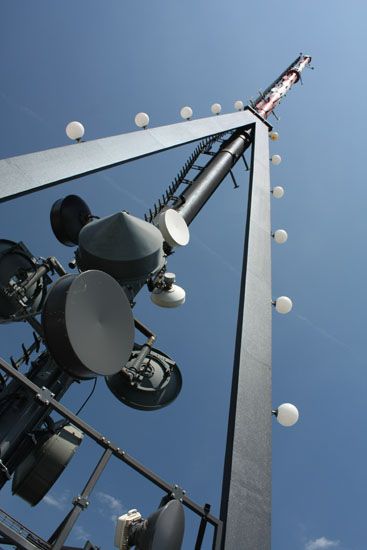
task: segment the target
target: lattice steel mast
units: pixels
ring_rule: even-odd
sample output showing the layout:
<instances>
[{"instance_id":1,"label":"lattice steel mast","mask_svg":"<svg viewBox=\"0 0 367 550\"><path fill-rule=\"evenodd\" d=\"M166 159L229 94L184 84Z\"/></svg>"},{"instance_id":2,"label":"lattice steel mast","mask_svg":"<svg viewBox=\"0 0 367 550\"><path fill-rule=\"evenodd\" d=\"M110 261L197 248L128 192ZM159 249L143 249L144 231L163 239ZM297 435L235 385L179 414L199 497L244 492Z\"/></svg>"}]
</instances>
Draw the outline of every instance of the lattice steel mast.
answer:
<instances>
[{"instance_id":1,"label":"lattice steel mast","mask_svg":"<svg viewBox=\"0 0 367 550\"><path fill-rule=\"evenodd\" d=\"M300 55L259 97L241 112L128 134L8 159L0 162L0 201L73 179L147 155L194 141L202 140L171 185L145 217L146 221L155 222L161 213L169 208L178 211L188 226L228 174L237 186L231 169L241 158L248 168L244 153L252 145L252 154L244 258L233 378L220 521L199 507L179 490L171 490L169 485L132 459L128 461L118 448L73 415L58 405L53 394L59 399L73 381L69 373L60 372L48 362L44 371L42 361L37 363L29 380L16 370L22 362L28 363L30 353L37 351L44 336L42 326L33 315L26 318L35 330L34 343L29 348L23 347L23 356L11 366L0 360L0 367L15 379L5 389L3 404L11 399L12 389L27 388L27 410L15 421L14 412L8 415L4 407L0 427L0 478L2 484L10 477L23 454L29 452L29 442L24 436L45 421L54 408L65 415L79 428L112 453L119 457L166 491L170 498L179 499L193 511L203 516L196 548L199 548L207 520L215 526L214 548L257 550L270 549L271 379L270 347L271 343L270 201L268 134L271 127L266 121L311 60L310 56ZM63 276L65 272L54 257L34 266L37 273L25 281L22 288L23 294L42 279L45 285L52 283L46 279L51 272ZM46 548L60 548L73 524L67 519L46 544ZM9 528L0 519L0 531L4 536L2 544L11 539ZM21 548L30 548L19 534L12 540ZM154 343L153 334L140 324L140 330ZM14 287L4 289L15 298ZM41 388L41 378L48 380L47 387ZM168 256L171 248L164 242L164 250ZM195 179L188 178L190 171L196 171ZM137 285L130 293L135 294L142 285ZM154 285L154 279L148 278L147 285ZM203 164L201 154L210 159ZM33 539L34 548L41 547L37 542ZM71 516L76 518L78 514L71 511ZM224 526L223 537L221 532L222 522Z\"/></svg>"}]
</instances>

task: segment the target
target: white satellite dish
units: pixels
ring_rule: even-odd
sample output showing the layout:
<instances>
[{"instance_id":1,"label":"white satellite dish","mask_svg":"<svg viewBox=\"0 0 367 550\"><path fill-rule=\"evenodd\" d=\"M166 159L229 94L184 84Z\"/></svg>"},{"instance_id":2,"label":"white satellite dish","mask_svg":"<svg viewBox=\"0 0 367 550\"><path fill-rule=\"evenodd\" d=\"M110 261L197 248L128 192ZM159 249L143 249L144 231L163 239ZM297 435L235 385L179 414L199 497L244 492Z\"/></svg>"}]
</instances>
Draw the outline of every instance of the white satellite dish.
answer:
<instances>
[{"instance_id":1,"label":"white satellite dish","mask_svg":"<svg viewBox=\"0 0 367 550\"><path fill-rule=\"evenodd\" d=\"M184 304L186 295L185 290L177 285L173 284L175 280L175 275L172 273L165 273L164 278L166 285L164 288L156 287L151 294L151 299L153 303L161 307L170 308L177 307Z\"/></svg>"},{"instance_id":2,"label":"white satellite dish","mask_svg":"<svg viewBox=\"0 0 367 550\"><path fill-rule=\"evenodd\" d=\"M185 302L185 290L177 285L173 284L171 288L167 290L155 289L151 294L151 299L153 303L161 307L172 308L177 307L181 305Z\"/></svg>"},{"instance_id":3,"label":"white satellite dish","mask_svg":"<svg viewBox=\"0 0 367 550\"><path fill-rule=\"evenodd\" d=\"M161 232L164 239L171 247L181 246L185 246L189 243L190 236L188 227L182 215L174 209L168 209L161 213L158 220L158 227Z\"/></svg>"}]
</instances>

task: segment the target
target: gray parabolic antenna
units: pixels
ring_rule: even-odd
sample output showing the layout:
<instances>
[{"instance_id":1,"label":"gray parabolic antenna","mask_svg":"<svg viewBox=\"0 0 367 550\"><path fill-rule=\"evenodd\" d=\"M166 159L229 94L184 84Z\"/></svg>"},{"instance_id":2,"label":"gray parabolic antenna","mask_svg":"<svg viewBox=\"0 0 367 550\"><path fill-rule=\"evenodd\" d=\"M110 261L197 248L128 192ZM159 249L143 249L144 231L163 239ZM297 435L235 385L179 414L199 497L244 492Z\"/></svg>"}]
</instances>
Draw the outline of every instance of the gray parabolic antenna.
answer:
<instances>
[{"instance_id":1,"label":"gray parabolic antenna","mask_svg":"<svg viewBox=\"0 0 367 550\"><path fill-rule=\"evenodd\" d=\"M178 500L172 500L152 514L143 523L138 524L135 531L130 539L136 548L143 550L180 550L182 543L184 534L185 520L183 506Z\"/></svg>"},{"instance_id":2,"label":"gray parabolic antenna","mask_svg":"<svg viewBox=\"0 0 367 550\"><path fill-rule=\"evenodd\" d=\"M139 380L136 385L132 385L128 377L122 372L104 378L108 387L118 400L133 408L147 411L160 409L170 404L176 399L182 388L182 377L179 369L174 361L158 349L153 348L144 360L143 367ZM135 360L139 353L141 346L135 344L135 348L126 367L128 370L133 365Z\"/></svg>"},{"instance_id":3,"label":"gray parabolic antenna","mask_svg":"<svg viewBox=\"0 0 367 550\"><path fill-rule=\"evenodd\" d=\"M77 246L79 234L83 226L85 226L89 221L92 214L87 204L78 195L69 195L56 201L53 205L50 212L50 220L52 229L57 239L63 244L67 246Z\"/></svg>"},{"instance_id":4,"label":"gray parabolic antenna","mask_svg":"<svg viewBox=\"0 0 367 550\"><path fill-rule=\"evenodd\" d=\"M59 477L75 453L82 441L83 437L83 433L73 425L67 425L57 434L46 434L39 439L36 446L20 465L16 468L13 479L12 486L12 492L34 506L42 499Z\"/></svg>"},{"instance_id":5,"label":"gray parabolic antenna","mask_svg":"<svg viewBox=\"0 0 367 550\"><path fill-rule=\"evenodd\" d=\"M94 269L77 275L66 275L57 280L48 293L43 307L42 322L47 347L55 360L62 368L76 378L89 378L99 375L105 376L117 373L130 357L134 343L134 320L129 302L124 292L117 282L107 274Z\"/></svg>"},{"instance_id":6,"label":"gray parabolic antenna","mask_svg":"<svg viewBox=\"0 0 367 550\"><path fill-rule=\"evenodd\" d=\"M145 281L150 274L162 266L164 262L163 253L163 238L160 231L156 227L149 223L125 212L119 212L110 216L89 223L82 229L79 235L79 245L76 255L78 265L81 270L90 269L98 269L106 272L121 282L137 281L141 280Z\"/></svg>"}]
</instances>

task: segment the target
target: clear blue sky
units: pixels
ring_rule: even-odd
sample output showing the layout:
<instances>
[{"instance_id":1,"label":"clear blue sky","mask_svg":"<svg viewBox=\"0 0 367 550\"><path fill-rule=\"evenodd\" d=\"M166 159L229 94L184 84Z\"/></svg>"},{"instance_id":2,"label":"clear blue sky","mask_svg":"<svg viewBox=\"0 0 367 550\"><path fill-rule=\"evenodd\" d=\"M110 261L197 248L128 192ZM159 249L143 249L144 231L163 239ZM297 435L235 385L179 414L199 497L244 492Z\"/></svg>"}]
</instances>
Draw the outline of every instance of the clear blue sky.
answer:
<instances>
[{"instance_id":1,"label":"clear blue sky","mask_svg":"<svg viewBox=\"0 0 367 550\"><path fill-rule=\"evenodd\" d=\"M300 408L300 423L287 431L275 423L273 437L273 550L366 549L365 507L366 475L365 403L367 380L365 353L366 189L366 73L365 69L367 4L361 0L327 2L290 0L255 2L207 0L133 2L84 0L59 2L14 0L2 3L0 13L0 158L4 158L66 144L65 125L72 119L84 122L87 140L134 130L133 117L139 111L149 112L152 127L176 122L182 105L191 105L197 118L209 115L211 102L221 102L224 112L231 112L234 99L246 101L273 80L302 51L313 56L315 70L304 73L304 85L294 88L278 110L281 140L271 149L283 156L283 164L272 168L272 182L286 187L284 200L273 202L273 228L285 227L290 237L284 246L273 245L273 295L288 294L295 302L290 316L273 316L273 404L292 401ZM159 412L148 414L128 409L111 397L102 379L83 416L162 476L183 486L196 502L210 502L218 514L239 284L247 180L236 169L242 188L233 192L231 181L226 181L191 228L191 244L173 256L169 264L187 293L187 304L174 311L158 310L145 292L140 294L136 314L159 334L157 346L175 358L185 378L182 392L175 404ZM72 250L61 246L52 235L48 220L50 207L57 198L73 192L82 196L98 216L125 209L140 217L176 174L191 149L187 147L0 205L0 237L24 241L36 256L56 255L66 266ZM110 517L136 506L146 515L156 508L162 494L136 475L115 463L99 483L89 511L83 514L72 543L87 536L106 549L112 547L113 525ZM46 500L33 510L5 489L0 497L3 506L47 537L65 512L72 496L71 484L80 487L99 451L86 442ZM0 331L1 356L17 355L22 341L30 343L31 333L25 326L4 326ZM75 410L90 390L86 382L70 392L65 401ZM184 550L194 548L189 514Z\"/></svg>"}]
</instances>

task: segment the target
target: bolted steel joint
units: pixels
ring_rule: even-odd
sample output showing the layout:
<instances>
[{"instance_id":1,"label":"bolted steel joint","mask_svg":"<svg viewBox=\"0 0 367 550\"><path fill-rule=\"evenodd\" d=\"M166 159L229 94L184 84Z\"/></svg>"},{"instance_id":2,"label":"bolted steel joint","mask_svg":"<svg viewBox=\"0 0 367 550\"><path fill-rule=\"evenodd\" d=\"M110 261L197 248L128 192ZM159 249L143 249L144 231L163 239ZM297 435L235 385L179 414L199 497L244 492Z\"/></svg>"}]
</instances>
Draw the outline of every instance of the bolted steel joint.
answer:
<instances>
[{"instance_id":1,"label":"bolted steel joint","mask_svg":"<svg viewBox=\"0 0 367 550\"><path fill-rule=\"evenodd\" d=\"M50 404L50 402L55 395L54 393L53 393L47 388L43 386L40 391L36 394L35 398L46 406Z\"/></svg>"},{"instance_id":2,"label":"bolted steel joint","mask_svg":"<svg viewBox=\"0 0 367 550\"><path fill-rule=\"evenodd\" d=\"M170 499L180 500L178 501L183 502L183 499L186 493L186 491L184 490L176 484L175 484L172 489L170 496Z\"/></svg>"},{"instance_id":3,"label":"bolted steel joint","mask_svg":"<svg viewBox=\"0 0 367 550\"><path fill-rule=\"evenodd\" d=\"M74 506L78 506L83 510L84 510L89 506L89 502L87 498L79 495L78 496L73 498L72 502Z\"/></svg>"}]
</instances>

